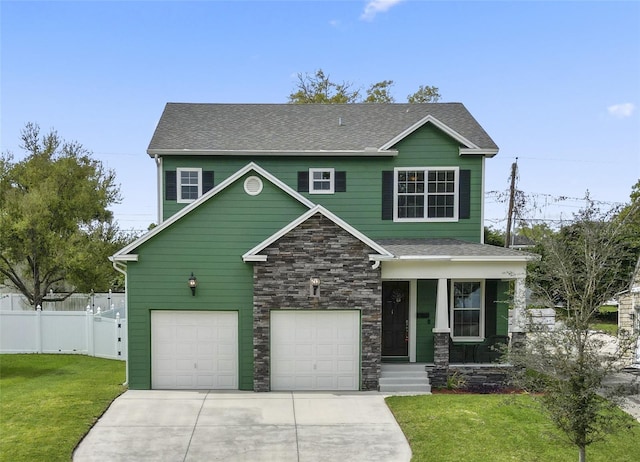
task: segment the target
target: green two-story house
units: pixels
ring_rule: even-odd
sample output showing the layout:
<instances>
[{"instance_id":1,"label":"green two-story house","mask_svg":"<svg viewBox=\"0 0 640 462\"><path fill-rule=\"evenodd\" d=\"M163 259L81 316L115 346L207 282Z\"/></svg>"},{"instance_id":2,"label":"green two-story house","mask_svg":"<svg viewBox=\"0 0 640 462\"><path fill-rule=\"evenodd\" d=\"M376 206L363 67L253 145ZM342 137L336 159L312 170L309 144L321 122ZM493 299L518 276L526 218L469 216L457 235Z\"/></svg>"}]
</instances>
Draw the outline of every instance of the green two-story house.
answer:
<instances>
[{"instance_id":1,"label":"green two-story house","mask_svg":"<svg viewBox=\"0 0 640 462\"><path fill-rule=\"evenodd\" d=\"M415 363L430 369L434 381L442 384L450 364L486 362L481 346L509 335L508 312L515 294L523 294L527 254L483 244L483 199L485 160L497 155L498 147L461 103L309 105L275 104L168 104L164 110L147 151L157 168L158 226L111 257L116 268L126 274L128 313L128 383L134 389L335 390L377 390L380 383L381 367L388 363Z\"/></svg>"}]
</instances>

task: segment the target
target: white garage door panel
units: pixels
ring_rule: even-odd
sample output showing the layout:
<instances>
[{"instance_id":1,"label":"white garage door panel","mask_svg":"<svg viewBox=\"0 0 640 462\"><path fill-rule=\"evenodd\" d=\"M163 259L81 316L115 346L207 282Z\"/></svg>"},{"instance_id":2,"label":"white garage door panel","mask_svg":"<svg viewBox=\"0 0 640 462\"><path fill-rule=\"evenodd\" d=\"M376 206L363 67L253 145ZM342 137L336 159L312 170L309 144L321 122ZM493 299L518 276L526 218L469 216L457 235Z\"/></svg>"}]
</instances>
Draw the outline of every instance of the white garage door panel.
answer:
<instances>
[{"instance_id":1,"label":"white garage door panel","mask_svg":"<svg viewBox=\"0 0 640 462\"><path fill-rule=\"evenodd\" d=\"M359 312L354 310L350 311L271 311L271 390L359 390L360 323Z\"/></svg>"},{"instance_id":2,"label":"white garage door panel","mask_svg":"<svg viewBox=\"0 0 640 462\"><path fill-rule=\"evenodd\" d=\"M152 389L238 389L238 325L237 312L152 311L151 318L152 340Z\"/></svg>"}]
</instances>

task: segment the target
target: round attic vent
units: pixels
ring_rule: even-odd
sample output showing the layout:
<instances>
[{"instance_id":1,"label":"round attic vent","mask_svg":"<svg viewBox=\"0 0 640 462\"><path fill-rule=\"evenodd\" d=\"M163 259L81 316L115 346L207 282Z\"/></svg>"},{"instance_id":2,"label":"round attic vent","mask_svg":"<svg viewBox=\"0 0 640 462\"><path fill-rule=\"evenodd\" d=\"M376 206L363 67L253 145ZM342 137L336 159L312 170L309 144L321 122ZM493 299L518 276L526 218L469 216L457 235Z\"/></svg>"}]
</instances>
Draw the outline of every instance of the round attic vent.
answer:
<instances>
[{"instance_id":1,"label":"round attic vent","mask_svg":"<svg viewBox=\"0 0 640 462\"><path fill-rule=\"evenodd\" d=\"M263 182L259 177L255 176L251 176L246 179L244 183L244 189L247 194L254 196L260 194L263 188Z\"/></svg>"}]
</instances>

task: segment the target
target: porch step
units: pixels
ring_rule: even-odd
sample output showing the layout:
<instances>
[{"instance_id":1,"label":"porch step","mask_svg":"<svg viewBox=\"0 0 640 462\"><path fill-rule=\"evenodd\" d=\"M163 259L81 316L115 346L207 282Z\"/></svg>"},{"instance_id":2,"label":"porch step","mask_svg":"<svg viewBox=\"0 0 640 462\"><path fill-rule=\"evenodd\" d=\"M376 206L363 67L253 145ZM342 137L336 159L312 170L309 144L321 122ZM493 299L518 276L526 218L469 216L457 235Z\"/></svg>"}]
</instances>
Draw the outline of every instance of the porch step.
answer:
<instances>
[{"instance_id":1,"label":"porch step","mask_svg":"<svg viewBox=\"0 0 640 462\"><path fill-rule=\"evenodd\" d=\"M381 372L379 382L379 391L391 393L396 392L405 392L430 393L431 388L425 364L415 363L383 363L381 366Z\"/></svg>"}]
</instances>

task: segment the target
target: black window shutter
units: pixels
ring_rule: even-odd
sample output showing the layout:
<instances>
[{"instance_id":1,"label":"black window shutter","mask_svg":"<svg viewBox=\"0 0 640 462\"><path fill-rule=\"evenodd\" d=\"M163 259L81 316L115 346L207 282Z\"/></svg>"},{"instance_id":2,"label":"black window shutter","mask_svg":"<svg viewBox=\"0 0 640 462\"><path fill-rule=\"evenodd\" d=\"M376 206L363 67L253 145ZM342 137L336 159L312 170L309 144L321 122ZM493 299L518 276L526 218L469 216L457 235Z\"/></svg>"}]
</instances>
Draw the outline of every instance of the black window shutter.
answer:
<instances>
[{"instance_id":1,"label":"black window shutter","mask_svg":"<svg viewBox=\"0 0 640 462\"><path fill-rule=\"evenodd\" d=\"M165 171L165 200L177 200L177 178L176 171Z\"/></svg>"},{"instance_id":2,"label":"black window shutter","mask_svg":"<svg viewBox=\"0 0 640 462\"><path fill-rule=\"evenodd\" d=\"M209 191L213 188L214 184L214 171L203 171L202 174L202 179L203 183L202 190L203 194Z\"/></svg>"},{"instance_id":3,"label":"black window shutter","mask_svg":"<svg viewBox=\"0 0 640 462\"><path fill-rule=\"evenodd\" d=\"M335 172L335 180L334 191L337 192L346 192L346 172L344 171L339 171Z\"/></svg>"},{"instance_id":4,"label":"black window shutter","mask_svg":"<svg viewBox=\"0 0 640 462\"><path fill-rule=\"evenodd\" d=\"M298 192L309 192L309 172L307 171L299 171L298 174L298 189L297 187Z\"/></svg>"},{"instance_id":5,"label":"black window shutter","mask_svg":"<svg viewBox=\"0 0 640 462\"><path fill-rule=\"evenodd\" d=\"M459 219L470 219L471 193L470 180L471 174L471 170L460 170L459 187L459 214L458 212Z\"/></svg>"},{"instance_id":6,"label":"black window shutter","mask_svg":"<svg viewBox=\"0 0 640 462\"><path fill-rule=\"evenodd\" d=\"M382 220L393 220L393 211L394 171L382 171Z\"/></svg>"}]
</instances>

